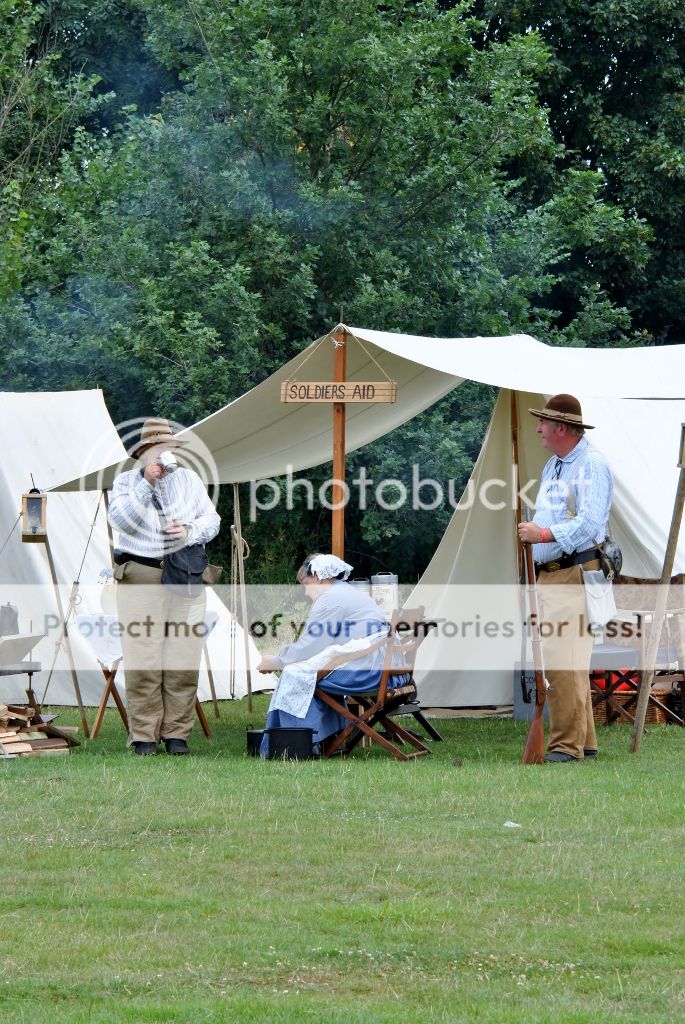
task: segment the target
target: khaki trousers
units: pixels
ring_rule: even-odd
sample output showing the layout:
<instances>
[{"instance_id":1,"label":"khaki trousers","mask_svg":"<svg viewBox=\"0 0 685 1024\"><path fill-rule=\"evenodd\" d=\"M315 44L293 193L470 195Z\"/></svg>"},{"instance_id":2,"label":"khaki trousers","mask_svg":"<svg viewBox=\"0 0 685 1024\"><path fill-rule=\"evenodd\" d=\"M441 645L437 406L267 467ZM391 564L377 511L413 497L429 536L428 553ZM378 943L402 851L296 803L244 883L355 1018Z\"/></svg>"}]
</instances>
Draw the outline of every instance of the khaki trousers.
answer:
<instances>
[{"instance_id":1,"label":"khaki trousers","mask_svg":"<svg viewBox=\"0 0 685 1024\"><path fill-rule=\"evenodd\" d=\"M547 694L551 727L548 750L564 752L582 760L584 749L597 749L597 740L593 716L589 675L593 644L593 638L586 626L586 602L581 570L599 568L599 562L594 560L581 566L573 566L553 572L541 571L538 578L541 618L541 630L545 675L550 685Z\"/></svg>"},{"instance_id":2,"label":"khaki trousers","mask_svg":"<svg viewBox=\"0 0 685 1024\"><path fill-rule=\"evenodd\" d=\"M120 622L123 629L122 637L129 727L129 744L135 741L158 742L162 739L176 738L187 739L194 723L198 676L203 643L205 600L204 592L195 598L180 597L160 583L161 570L129 561L117 571L117 602Z\"/></svg>"}]
</instances>

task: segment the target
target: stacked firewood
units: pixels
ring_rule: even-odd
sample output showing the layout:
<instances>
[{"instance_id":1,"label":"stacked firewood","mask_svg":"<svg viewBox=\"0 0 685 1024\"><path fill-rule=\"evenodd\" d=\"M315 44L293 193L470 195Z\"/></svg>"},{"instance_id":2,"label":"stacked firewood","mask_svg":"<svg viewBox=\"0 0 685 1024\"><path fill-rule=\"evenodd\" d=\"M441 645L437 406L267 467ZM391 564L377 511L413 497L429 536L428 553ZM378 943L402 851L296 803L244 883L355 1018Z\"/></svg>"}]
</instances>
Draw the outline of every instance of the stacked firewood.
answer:
<instances>
[{"instance_id":1,"label":"stacked firewood","mask_svg":"<svg viewBox=\"0 0 685 1024\"><path fill-rule=\"evenodd\" d=\"M58 728L52 724L52 718L44 719L34 708L12 705L0 704L0 759L7 760L22 756L42 756L67 754L70 748L79 745L70 727Z\"/></svg>"}]
</instances>

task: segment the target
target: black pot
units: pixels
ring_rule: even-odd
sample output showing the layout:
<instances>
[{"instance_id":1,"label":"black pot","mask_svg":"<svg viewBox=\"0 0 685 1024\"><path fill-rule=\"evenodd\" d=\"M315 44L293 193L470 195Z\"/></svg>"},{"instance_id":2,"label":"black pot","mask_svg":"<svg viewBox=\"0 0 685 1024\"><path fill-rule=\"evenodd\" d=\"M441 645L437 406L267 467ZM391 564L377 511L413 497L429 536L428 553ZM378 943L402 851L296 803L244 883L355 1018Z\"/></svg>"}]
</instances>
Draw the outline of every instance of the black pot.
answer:
<instances>
[{"instance_id":1,"label":"black pot","mask_svg":"<svg viewBox=\"0 0 685 1024\"><path fill-rule=\"evenodd\" d=\"M250 726L248 726L246 730L247 746L247 753L249 756L260 757L260 748L264 733L264 729L255 729Z\"/></svg>"},{"instance_id":2,"label":"black pot","mask_svg":"<svg viewBox=\"0 0 685 1024\"><path fill-rule=\"evenodd\" d=\"M269 745L268 759L301 760L313 759L313 729L296 727L291 728L275 727L267 730Z\"/></svg>"}]
</instances>

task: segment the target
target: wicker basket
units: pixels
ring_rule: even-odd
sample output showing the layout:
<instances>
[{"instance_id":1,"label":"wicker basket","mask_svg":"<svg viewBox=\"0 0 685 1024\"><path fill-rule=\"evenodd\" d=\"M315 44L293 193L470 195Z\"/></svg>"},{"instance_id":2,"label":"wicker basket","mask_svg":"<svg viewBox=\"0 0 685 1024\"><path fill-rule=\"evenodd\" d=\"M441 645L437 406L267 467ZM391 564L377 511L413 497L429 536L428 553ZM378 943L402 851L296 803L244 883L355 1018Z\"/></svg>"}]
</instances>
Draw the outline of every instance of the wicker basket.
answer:
<instances>
[{"instance_id":1,"label":"wicker basket","mask_svg":"<svg viewBox=\"0 0 685 1024\"><path fill-rule=\"evenodd\" d=\"M664 710L650 701L648 704L645 721L646 724L667 724L668 717ZM616 692L612 695L616 702L622 706L626 706L635 695L635 693L623 692ZM668 691L660 691L654 690L653 695L663 703L666 703L666 698ZM611 724L619 723L626 724L632 724L625 716L620 716L613 720ZM637 705L637 701L633 700L632 706L630 708L630 714L634 717ZM606 723L606 710L604 710L604 720ZM606 708L605 702L602 702L601 707Z\"/></svg>"},{"instance_id":2,"label":"wicker basket","mask_svg":"<svg viewBox=\"0 0 685 1024\"><path fill-rule=\"evenodd\" d=\"M593 719L596 724L606 724L606 702L602 700L597 705L593 705Z\"/></svg>"}]
</instances>

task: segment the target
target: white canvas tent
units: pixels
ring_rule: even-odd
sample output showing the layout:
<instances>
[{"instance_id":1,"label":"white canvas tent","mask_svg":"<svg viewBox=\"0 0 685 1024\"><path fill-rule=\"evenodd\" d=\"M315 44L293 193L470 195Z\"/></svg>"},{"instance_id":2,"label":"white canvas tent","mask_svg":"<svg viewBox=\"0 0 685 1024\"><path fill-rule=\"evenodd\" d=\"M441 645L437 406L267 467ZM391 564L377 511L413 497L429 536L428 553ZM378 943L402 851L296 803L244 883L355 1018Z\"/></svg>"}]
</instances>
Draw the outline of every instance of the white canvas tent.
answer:
<instances>
[{"instance_id":1,"label":"white canvas tent","mask_svg":"<svg viewBox=\"0 0 685 1024\"><path fill-rule=\"evenodd\" d=\"M676 488L680 423L685 420L685 346L624 349L570 349L549 347L524 334L500 338L436 339L341 327L348 332L347 379L361 381L388 379L398 382L398 402L394 405L348 405L346 449L351 452L413 417L468 379L503 389L472 479L476 485L493 478L511 481L512 461L509 391L518 394L522 482L538 475L544 458L528 408L543 405L545 397L563 390L579 396L586 418L597 425L591 441L608 454L617 481L611 528L624 551L627 574L659 576ZM287 380L328 380L331 374L334 329L254 389L192 427L192 431L213 454L220 483L244 481L305 469L331 460L332 434L329 406L280 404L280 385ZM514 525L511 507L493 511L478 505L456 512L415 596L426 597L427 610L437 616L440 610L427 587L437 584L510 583L515 579ZM418 675L423 703L448 706L505 703L511 700L511 672L484 670L442 671L456 659L445 651L449 640L436 639L422 646ZM674 571L685 571L685 541L679 550ZM105 480L115 475L116 465L104 471ZM74 488L79 482L73 480L62 486Z\"/></svg>"},{"instance_id":2,"label":"white canvas tent","mask_svg":"<svg viewBox=\"0 0 685 1024\"><path fill-rule=\"evenodd\" d=\"M44 491L76 472L87 475L101 466L127 457L99 390L52 393L1 393L0 398L0 435L3 457L0 467L0 548L0 602L18 606L20 632L42 631L45 615L55 617L57 609L44 543L21 543L21 494L35 485ZM78 493L49 493L47 511L48 533L64 609L68 607L72 585L80 573L78 614L100 614L102 589L98 582L101 570L111 567L105 512L99 491L85 490ZM229 614L219 600L210 598L210 607L219 614L219 621L207 643L218 697L229 697L228 646ZM91 647L72 626L70 633L84 704L97 706L105 683ZM51 704L74 705L75 696L65 651L60 651L46 697ZM41 696L54 655L57 630L37 644L31 656L43 666L33 682L36 695ZM26 676L14 676L1 679L0 701L24 701ZM242 697L247 690L241 630L236 644L235 696ZM210 694L205 667L200 678L200 699L207 700ZM252 641L250 647L253 666L257 663L258 654ZM126 683L123 668L116 681Z\"/></svg>"},{"instance_id":3,"label":"white canvas tent","mask_svg":"<svg viewBox=\"0 0 685 1024\"><path fill-rule=\"evenodd\" d=\"M434 339L344 327L350 336L347 357L347 380L360 381L390 379L398 383L398 402L393 405L350 405L347 410L346 451L354 451L414 417L467 380L540 395L557 393L560 386L579 397L685 399L685 346L607 350L551 348L526 335L489 338ZM332 339L338 328L314 342L260 385L188 429L214 455L219 483L243 482L309 468L331 460L332 440L330 406L280 404L280 385L287 380L330 380L332 364ZM110 485L120 466L102 461L100 474L85 475L85 486ZM78 489L82 484L79 478L65 481L59 489Z\"/></svg>"}]
</instances>

